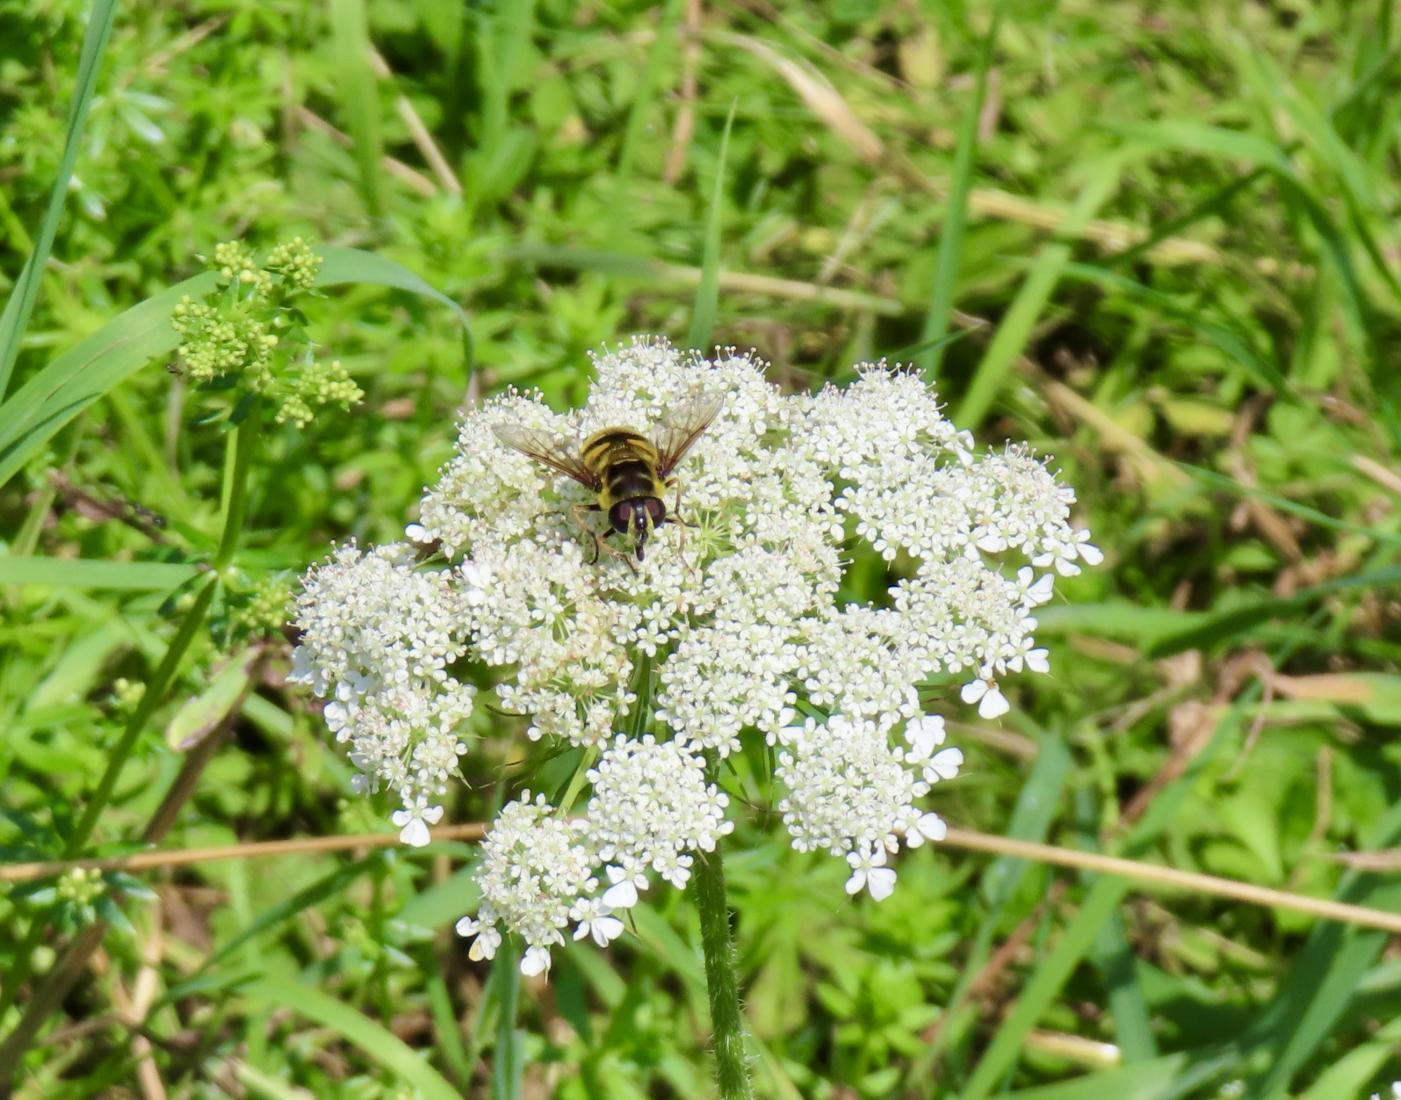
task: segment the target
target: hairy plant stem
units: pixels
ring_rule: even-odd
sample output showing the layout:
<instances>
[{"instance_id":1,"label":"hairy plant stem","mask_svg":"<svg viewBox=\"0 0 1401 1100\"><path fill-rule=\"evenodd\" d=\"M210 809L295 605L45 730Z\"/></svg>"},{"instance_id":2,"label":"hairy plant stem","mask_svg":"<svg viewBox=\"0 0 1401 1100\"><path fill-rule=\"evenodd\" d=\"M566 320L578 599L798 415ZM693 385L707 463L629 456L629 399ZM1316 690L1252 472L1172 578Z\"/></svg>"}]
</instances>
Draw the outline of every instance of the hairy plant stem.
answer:
<instances>
[{"instance_id":1,"label":"hairy plant stem","mask_svg":"<svg viewBox=\"0 0 1401 1100\"><path fill-rule=\"evenodd\" d=\"M203 581L159 664L147 681L142 695L109 756L106 767L79 820L65 842L61 858L68 861L81 853L90 839L101 814L110 801L123 770L154 713L165 700L206 617L220 581L219 573L230 563L237 548L246 513L248 476L257 439L256 410L235 430L226 454L221 533L211 575ZM32 970L33 956L49 924L37 916L31 923L10 971L0 986L0 1019L9 1011ZM15 1030L0 1047L0 1095L6 1087L28 1042L52 1006L37 996ZM76 957L84 964L91 951L82 948L92 935L82 933L62 958ZM54 977L61 979L63 968L56 966ZM101 921L91 927L106 928Z\"/></svg>"},{"instance_id":2,"label":"hairy plant stem","mask_svg":"<svg viewBox=\"0 0 1401 1100\"><path fill-rule=\"evenodd\" d=\"M714 851L697 853L691 883L698 911L712 1023L716 1074L721 1100L753 1100L754 1095L745 1058L743 1021L740 1007L734 951L730 933L730 918L721 853L718 846Z\"/></svg>"}]
</instances>

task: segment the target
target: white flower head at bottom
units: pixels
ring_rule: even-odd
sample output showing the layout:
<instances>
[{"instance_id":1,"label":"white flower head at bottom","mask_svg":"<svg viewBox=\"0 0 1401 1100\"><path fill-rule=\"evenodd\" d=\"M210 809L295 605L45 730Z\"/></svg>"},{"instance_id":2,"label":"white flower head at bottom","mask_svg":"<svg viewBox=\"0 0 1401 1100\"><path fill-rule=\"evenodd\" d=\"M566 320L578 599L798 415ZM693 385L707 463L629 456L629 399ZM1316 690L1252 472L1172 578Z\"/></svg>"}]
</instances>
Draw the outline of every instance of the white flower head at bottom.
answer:
<instances>
[{"instance_id":1,"label":"white flower head at bottom","mask_svg":"<svg viewBox=\"0 0 1401 1100\"><path fill-rule=\"evenodd\" d=\"M506 804L482 845L482 855L476 878L482 899L477 915L457 922L458 933L476 936L471 951L472 957L491 958L502 939L497 924L521 937L527 948L521 964L522 973L535 976L549 967L549 947L566 942L563 933L580 901L594 892L598 884L591 871L597 859L583 839L584 823L559 817L542 794L532 800L527 790L519 800Z\"/></svg>"},{"instance_id":2,"label":"white flower head at bottom","mask_svg":"<svg viewBox=\"0 0 1401 1100\"><path fill-rule=\"evenodd\" d=\"M636 903L636 892L647 887L646 872L654 872L679 889L689 880L692 850L710 851L734 826L724 818L729 799L706 781L705 760L682 742L659 742L649 735L637 741L619 735L586 774L593 788L589 811L589 836L601 859L609 864L608 875L613 884L604 900L612 907L627 908Z\"/></svg>"},{"instance_id":3,"label":"white flower head at bottom","mask_svg":"<svg viewBox=\"0 0 1401 1100\"><path fill-rule=\"evenodd\" d=\"M990 679L976 679L965 684L961 690L962 701L969 705L977 704L979 716L988 720L1003 716L1011 710L1010 704L996 683Z\"/></svg>"},{"instance_id":4,"label":"white flower head at bottom","mask_svg":"<svg viewBox=\"0 0 1401 1100\"><path fill-rule=\"evenodd\" d=\"M596 898L578 902L571 909L570 918L579 922L574 934L576 942L590 936L599 947L605 947L624 932L625 926L622 920L613 915L613 909L605 903L603 899Z\"/></svg>"},{"instance_id":5,"label":"white flower head at bottom","mask_svg":"<svg viewBox=\"0 0 1401 1100\"><path fill-rule=\"evenodd\" d=\"M855 895L865 888L874 900L879 902L890 896L895 887L897 875L895 870L886 866L887 856L884 847L877 846L864 853L851 852L846 859L852 869L852 874L846 883L845 890L850 895Z\"/></svg>"}]
</instances>

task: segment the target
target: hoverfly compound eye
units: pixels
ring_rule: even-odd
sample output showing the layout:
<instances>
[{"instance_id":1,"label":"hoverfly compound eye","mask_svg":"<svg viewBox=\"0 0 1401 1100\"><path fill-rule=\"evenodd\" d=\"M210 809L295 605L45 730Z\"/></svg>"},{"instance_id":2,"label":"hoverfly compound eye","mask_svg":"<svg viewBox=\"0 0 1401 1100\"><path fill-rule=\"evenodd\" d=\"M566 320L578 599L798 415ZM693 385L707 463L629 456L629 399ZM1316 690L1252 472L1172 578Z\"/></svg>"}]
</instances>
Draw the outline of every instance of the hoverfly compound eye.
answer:
<instances>
[{"instance_id":1,"label":"hoverfly compound eye","mask_svg":"<svg viewBox=\"0 0 1401 1100\"><path fill-rule=\"evenodd\" d=\"M626 534L630 531L633 512L631 502L625 501L620 501L609 508L609 521L613 530L620 534Z\"/></svg>"},{"instance_id":2,"label":"hoverfly compound eye","mask_svg":"<svg viewBox=\"0 0 1401 1100\"><path fill-rule=\"evenodd\" d=\"M660 499L653 497L646 500L645 505L653 528L660 527L666 519L666 509L664 504Z\"/></svg>"}]
</instances>

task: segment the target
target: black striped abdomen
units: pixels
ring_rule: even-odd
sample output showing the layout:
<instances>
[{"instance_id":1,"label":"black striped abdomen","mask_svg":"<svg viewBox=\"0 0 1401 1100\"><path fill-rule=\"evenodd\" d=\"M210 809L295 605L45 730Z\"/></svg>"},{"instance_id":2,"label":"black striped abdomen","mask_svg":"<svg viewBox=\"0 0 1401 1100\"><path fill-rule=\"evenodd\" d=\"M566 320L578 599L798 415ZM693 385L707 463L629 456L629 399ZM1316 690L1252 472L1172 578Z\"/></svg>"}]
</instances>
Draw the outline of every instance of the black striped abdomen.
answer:
<instances>
[{"instance_id":1,"label":"black striped abdomen","mask_svg":"<svg viewBox=\"0 0 1401 1100\"><path fill-rule=\"evenodd\" d=\"M652 465L638 457L629 457L610 462L605 466L602 476L606 493L610 501L627 500L642 497L655 497L659 495L660 487Z\"/></svg>"}]
</instances>

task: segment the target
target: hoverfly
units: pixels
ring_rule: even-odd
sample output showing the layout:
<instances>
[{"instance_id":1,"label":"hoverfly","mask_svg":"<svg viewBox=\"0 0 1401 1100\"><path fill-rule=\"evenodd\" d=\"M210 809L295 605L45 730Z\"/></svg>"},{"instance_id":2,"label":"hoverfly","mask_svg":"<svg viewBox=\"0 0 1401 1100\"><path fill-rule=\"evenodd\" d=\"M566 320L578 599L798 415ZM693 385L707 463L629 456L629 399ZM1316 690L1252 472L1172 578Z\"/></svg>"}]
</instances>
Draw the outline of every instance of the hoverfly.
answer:
<instances>
[{"instance_id":1,"label":"hoverfly","mask_svg":"<svg viewBox=\"0 0 1401 1100\"><path fill-rule=\"evenodd\" d=\"M536 431L510 425L496 425L492 431L502 443L574 479L597 496L595 504L573 506L576 520L594 537L595 561L603 539L615 535L630 536L637 561L643 561L646 543L652 531L668 521L682 523L676 513L680 500L680 482L672 476L679 463L714 419L724 402L719 394L703 394L668 411L654 440L628 426L607 427L588 436L575 456L567 442ZM582 512L605 512L610 528L601 537L584 520ZM667 489L675 489L675 504L670 515L662 499ZM607 547L611 552L626 559L626 553Z\"/></svg>"}]
</instances>

